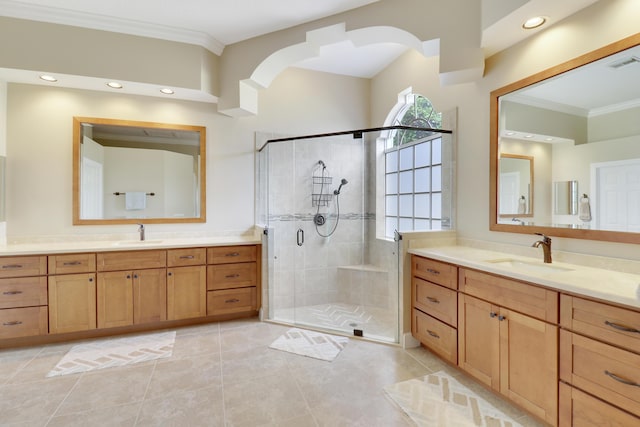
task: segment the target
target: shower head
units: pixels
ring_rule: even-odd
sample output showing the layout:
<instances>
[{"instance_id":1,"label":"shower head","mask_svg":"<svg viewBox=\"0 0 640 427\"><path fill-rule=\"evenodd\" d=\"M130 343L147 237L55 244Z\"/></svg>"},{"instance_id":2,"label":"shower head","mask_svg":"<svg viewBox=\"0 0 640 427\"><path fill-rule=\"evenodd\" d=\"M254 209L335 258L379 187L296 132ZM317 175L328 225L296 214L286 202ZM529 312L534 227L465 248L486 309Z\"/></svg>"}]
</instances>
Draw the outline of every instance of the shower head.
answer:
<instances>
[{"instance_id":1,"label":"shower head","mask_svg":"<svg viewBox=\"0 0 640 427\"><path fill-rule=\"evenodd\" d=\"M334 190L334 195L339 195L342 187L348 183L348 182L344 177L341 181L340 186L339 185L338 189Z\"/></svg>"}]
</instances>

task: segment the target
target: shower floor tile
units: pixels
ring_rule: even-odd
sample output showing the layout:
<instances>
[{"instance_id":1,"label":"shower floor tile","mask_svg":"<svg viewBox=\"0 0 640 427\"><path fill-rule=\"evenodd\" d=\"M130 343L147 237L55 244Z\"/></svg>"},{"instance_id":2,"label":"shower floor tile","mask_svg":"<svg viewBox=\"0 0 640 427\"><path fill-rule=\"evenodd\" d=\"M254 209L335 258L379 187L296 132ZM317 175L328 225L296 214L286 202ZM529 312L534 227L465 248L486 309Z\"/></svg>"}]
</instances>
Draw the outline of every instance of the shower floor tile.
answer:
<instances>
[{"instance_id":1,"label":"shower floor tile","mask_svg":"<svg viewBox=\"0 0 640 427\"><path fill-rule=\"evenodd\" d=\"M386 342L397 342L397 334L398 316L397 311L375 307L361 305L338 303L323 304L283 309L276 309L272 320L277 321L331 330L335 330L345 333L352 334L354 329L362 330L364 337Z\"/></svg>"}]
</instances>

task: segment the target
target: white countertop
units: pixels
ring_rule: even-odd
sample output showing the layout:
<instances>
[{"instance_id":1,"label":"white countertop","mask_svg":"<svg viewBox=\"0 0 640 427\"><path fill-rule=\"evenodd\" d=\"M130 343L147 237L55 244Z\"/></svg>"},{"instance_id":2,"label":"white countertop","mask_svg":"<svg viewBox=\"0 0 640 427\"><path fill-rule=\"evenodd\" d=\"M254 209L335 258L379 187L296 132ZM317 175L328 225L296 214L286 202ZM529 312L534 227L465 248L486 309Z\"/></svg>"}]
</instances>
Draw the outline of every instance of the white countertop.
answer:
<instances>
[{"instance_id":1,"label":"white countertop","mask_svg":"<svg viewBox=\"0 0 640 427\"><path fill-rule=\"evenodd\" d=\"M118 251L152 249L163 249L205 246L248 245L261 243L260 236L228 236L173 238L150 238L144 241L133 240L109 240L87 241L70 241L12 244L0 245L0 256L30 255L68 253Z\"/></svg>"},{"instance_id":2,"label":"white countertop","mask_svg":"<svg viewBox=\"0 0 640 427\"><path fill-rule=\"evenodd\" d=\"M474 248L463 246L444 246L418 249L409 249L409 253L430 258L441 261L529 282L557 290L569 292L625 305L636 308L640 308L640 275L625 273L573 264L561 263L543 264L542 259L513 255L506 253ZM493 260L513 260L523 262L519 265L507 265L491 262ZM551 271L545 271L545 266L567 270Z\"/></svg>"}]
</instances>

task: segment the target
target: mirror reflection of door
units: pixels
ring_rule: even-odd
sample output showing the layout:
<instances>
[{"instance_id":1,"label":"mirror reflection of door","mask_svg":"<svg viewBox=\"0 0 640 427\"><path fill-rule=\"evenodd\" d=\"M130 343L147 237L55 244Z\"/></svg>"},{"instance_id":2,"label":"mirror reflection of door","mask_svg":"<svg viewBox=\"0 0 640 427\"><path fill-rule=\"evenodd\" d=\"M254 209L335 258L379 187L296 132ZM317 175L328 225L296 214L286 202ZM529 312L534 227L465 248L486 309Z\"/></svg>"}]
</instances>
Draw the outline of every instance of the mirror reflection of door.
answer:
<instances>
[{"instance_id":1,"label":"mirror reflection of door","mask_svg":"<svg viewBox=\"0 0 640 427\"><path fill-rule=\"evenodd\" d=\"M82 170L81 207L81 217L85 218L100 219L104 217L103 208L103 168L102 164L83 156L81 170Z\"/></svg>"},{"instance_id":2,"label":"mirror reflection of door","mask_svg":"<svg viewBox=\"0 0 640 427\"><path fill-rule=\"evenodd\" d=\"M514 154L501 154L499 164L499 183L498 212L500 216L508 217L533 216L533 206L532 202L533 194L533 157Z\"/></svg>"},{"instance_id":3,"label":"mirror reflection of door","mask_svg":"<svg viewBox=\"0 0 640 427\"><path fill-rule=\"evenodd\" d=\"M592 165L595 182L595 188L596 200L594 212L595 222L598 229L621 231L640 232L640 158L621 161L605 162Z\"/></svg>"}]
</instances>

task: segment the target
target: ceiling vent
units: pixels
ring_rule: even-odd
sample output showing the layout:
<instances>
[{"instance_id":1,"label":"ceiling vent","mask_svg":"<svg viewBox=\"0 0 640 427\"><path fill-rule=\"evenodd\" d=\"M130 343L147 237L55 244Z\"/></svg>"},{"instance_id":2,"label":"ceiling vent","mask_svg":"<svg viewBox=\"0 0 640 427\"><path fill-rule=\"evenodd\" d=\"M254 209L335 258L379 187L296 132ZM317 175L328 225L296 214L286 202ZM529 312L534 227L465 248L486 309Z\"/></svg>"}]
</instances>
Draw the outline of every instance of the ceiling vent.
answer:
<instances>
[{"instance_id":1,"label":"ceiling vent","mask_svg":"<svg viewBox=\"0 0 640 427\"><path fill-rule=\"evenodd\" d=\"M630 56L632 57L626 57L611 63L608 65L610 68L617 69L636 63L640 63L640 58L639 58L635 56Z\"/></svg>"}]
</instances>

